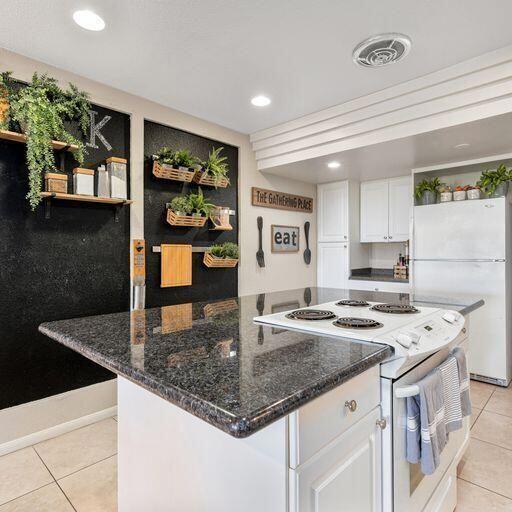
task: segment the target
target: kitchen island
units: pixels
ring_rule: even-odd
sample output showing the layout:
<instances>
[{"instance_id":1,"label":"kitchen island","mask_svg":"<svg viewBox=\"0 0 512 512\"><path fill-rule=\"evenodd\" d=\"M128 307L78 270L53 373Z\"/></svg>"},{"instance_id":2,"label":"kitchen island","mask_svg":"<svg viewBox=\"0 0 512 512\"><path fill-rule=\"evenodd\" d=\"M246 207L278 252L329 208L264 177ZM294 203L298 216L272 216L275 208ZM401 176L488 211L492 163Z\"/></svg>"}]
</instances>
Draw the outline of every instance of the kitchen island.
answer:
<instances>
[{"instance_id":1,"label":"kitchen island","mask_svg":"<svg viewBox=\"0 0 512 512\"><path fill-rule=\"evenodd\" d=\"M322 337L255 324L252 317L347 298L384 302L405 303L456 310L464 315L480 305L479 301L450 300L394 294L315 288L309 288L211 302L170 306L139 311L41 324L40 331L119 375L119 511L286 511L331 510L330 505L342 501L346 510L380 510L380 428L386 428L380 414L379 364L393 353L389 346L341 338Z\"/></svg>"}]
</instances>

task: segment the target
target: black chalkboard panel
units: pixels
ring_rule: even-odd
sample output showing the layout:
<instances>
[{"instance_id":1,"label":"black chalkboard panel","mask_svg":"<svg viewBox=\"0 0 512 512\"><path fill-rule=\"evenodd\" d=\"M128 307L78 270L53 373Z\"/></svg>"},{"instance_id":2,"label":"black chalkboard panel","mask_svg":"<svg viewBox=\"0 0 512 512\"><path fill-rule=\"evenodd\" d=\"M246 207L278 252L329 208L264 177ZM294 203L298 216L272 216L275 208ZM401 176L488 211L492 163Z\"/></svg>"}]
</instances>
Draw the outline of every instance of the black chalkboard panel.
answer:
<instances>
[{"instance_id":1,"label":"black chalkboard panel","mask_svg":"<svg viewBox=\"0 0 512 512\"><path fill-rule=\"evenodd\" d=\"M154 307L189 302L219 299L236 296L238 288L237 268L225 269L211 269L203 266L203 253L193 253L192 286L160 288L160 254L150 252L152 247L164 243L187 244L194 246L205 246L230 241L238 243L238 230L237 215L229 217L233 231L211 231L209 222L202 228L188 228L171 226L165 222L165 204L177 195L185 194L191 191L197 192L198 185L159 179L153 176L151 156L164 146L174 149L188 149L196 156L205 160L212 148L223 147L223 155L228 158L230 186L226 188L201 187L206 198L213 204L230 207L238 213L238 148L177 129L152 122L145 121L144 144L146 160L144 186L144 227L147 251L146 307Z\"/></svg>"},{"instance_id":2,"label":"black chalkboard panel","mask_svg":"<svg viewBox=\"0 0 512 512\"><path fill-rule=\"evenodd\" d=\"M37 329L42 322L125 310L129 309L129 250L130 230L129 209L124 207L120 213L119 223L115 223L112 207L88 203L52 202L51 219L45 219L43 206L32 213L25 197L28 185L25 157L25 145L0 140L0 281L1 285L0 306L0 409L31 401L112 378L113 374L80 355L40 334ZM96 168L98 163L110 156L129 158L129 115L94 106L95 125L105 119L103 126L95 133L92 142L89 133L86 139L89 145L84 167ZM77 165L71 154L66 154L66 164L71 192L71 169Z\"/></svg>"}]
</instances>

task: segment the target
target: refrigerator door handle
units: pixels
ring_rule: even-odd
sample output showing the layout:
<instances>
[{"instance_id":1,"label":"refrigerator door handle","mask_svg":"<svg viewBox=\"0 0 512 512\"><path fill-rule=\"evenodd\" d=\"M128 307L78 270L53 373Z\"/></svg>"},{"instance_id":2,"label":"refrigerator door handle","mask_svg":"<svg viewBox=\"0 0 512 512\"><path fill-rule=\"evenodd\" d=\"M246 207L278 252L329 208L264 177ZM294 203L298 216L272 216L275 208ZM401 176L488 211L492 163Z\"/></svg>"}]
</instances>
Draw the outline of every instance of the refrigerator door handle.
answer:
<instances>
[{"instance_id":1,"label":"refrigerator door handle","mask_svg":"<svg viewBox=\"0 0 512 512\"><path fill-rule=\"evenodd\" d=\"M507 260L503 259L451 259L441 258L427 259L415 258L411 261L419 262L423 262L421 261L428 262L504 262Z\"/></svg>"}]
</instances>

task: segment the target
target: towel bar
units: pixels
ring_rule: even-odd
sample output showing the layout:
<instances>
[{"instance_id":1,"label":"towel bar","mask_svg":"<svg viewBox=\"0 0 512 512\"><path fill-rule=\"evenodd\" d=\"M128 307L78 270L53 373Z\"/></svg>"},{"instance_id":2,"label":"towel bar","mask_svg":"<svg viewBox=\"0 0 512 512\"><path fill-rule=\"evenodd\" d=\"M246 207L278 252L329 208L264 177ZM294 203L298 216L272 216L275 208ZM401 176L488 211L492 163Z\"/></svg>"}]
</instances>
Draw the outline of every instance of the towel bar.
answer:
<instances>
[{"instance_id":1,"label":"towel bar","mask_svg":"<svg viewBox=\"0 0 512 512\"><path fill-rule=\"evenodd\" d=\"M416 385L409 385L411 386L407 386L396 388L395 391L395 396L398 398L405 398L414 396L419 394L419 387Z\"/></svg>"}]
</instances>

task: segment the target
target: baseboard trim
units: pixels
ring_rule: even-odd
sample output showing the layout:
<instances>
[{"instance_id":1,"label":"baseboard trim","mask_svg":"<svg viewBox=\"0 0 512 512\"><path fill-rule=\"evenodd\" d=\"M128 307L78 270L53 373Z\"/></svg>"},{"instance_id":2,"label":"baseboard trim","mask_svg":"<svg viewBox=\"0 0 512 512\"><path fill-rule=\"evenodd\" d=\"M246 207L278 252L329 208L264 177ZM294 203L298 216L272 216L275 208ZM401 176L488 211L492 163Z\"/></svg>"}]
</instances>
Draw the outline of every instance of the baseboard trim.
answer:
<instances>
[{"instance_id":1,"label":"baseboard trim","mask_svg":"<svg viewBox=\"0 0 512 512\"><path fill-rule=\"evenodd\" d=\"M74 430L91 424L101 420L115 416L117 413L117 405L64 423L62 423L54 426L5 443L0 445L0 456L16 451Z\"/></svg>"}]
</instances>

